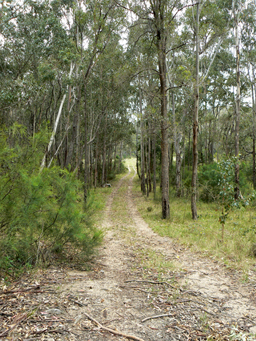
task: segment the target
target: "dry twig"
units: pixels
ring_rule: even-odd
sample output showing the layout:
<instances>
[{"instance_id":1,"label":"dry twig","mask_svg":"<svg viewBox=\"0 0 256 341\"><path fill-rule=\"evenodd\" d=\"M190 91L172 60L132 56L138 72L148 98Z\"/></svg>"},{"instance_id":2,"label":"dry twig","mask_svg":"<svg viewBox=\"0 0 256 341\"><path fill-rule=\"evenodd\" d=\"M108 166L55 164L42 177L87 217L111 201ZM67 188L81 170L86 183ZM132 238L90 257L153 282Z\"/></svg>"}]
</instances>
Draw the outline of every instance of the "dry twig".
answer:
<instances>
[{"instance_id":1,"label":"dry twig","mask_svg":"<svg viewBox=\"0 0 256 341\"><path fill-rule=\"evenodd\" d=\"M153 319L165 317L172 317L176 314L160 314L162 315L157 315L149 317L146 318L141 321L142 323L148 320Z\"/></svg>"},{"instance_id":2,"label":"dry twig","mask_svg":"<svg viewBox=\"0 0 256 341\"><path fill-rule=\"evenodd\" d=\"M86 313L84 313L88 319L92 321L98 325L100 329L107 331L115 335L123 336L123 337L137 341L144 341L144 340L138 337L126 334L123 333L116 330L111 329L103 326L103 325Z\"/></svg>"},{"instance_id":3,"label":"dry twig","mask_svg":"<svg viewBox=\"0 0 256 341\"><path fill-rule=\"evenodd\" d=\"M9 332L14 329L22 322L27 319L27 315L26 313L22 315L21 315L18 320L18 322L11 327L9 327L11 328L5 331L0 334L0 337L4 337L8 336Z\"/></svg>"},{"instance_id":4,"label":"dry twig","mask_svg":"<svg viewBox=\"0 0 256 341\"><path fill-rule=\"evenodd\" d=\"M142 283L157 284L164 285L168 285L168 286L173 288L176 289L175 287L170 284L166 282L153 281L147 280L129 280L125 281L125 283L134 282Z\"/></svg>"}]
</instances>

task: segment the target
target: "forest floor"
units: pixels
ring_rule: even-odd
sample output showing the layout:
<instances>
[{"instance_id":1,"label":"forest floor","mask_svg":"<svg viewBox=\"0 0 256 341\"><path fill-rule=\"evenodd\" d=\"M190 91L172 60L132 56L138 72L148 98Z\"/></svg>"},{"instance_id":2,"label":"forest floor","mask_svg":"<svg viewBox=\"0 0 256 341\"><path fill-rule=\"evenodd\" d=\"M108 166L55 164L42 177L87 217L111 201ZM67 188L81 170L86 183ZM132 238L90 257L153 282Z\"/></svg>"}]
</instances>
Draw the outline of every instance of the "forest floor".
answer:
<instances>
[{"instance_id":1,"label":"forest floor","mask_svg":"<svg viewBox=\"0 0 256 341\"><path fill-rule=\"evenodd\" d=\"M153 341L164 340L256 340L252 334L256 333L256 298L255 293L256 283L254 275L243 283L241 275L238 271L228 269L217 261L204 257L199 253L194 253L166 237L161 237L152 231L138 213L134 200L139 194L132 193L132 185L135 174L134 168L130 168L129 174L123 177L113 188L106 205L103 219L104 241L90 271L54 268L38 271L32 279L30 275L8 288L1 288L0 296L0 340L59 340L112 341L127 340Z\"/></svg>"}]
</instances>

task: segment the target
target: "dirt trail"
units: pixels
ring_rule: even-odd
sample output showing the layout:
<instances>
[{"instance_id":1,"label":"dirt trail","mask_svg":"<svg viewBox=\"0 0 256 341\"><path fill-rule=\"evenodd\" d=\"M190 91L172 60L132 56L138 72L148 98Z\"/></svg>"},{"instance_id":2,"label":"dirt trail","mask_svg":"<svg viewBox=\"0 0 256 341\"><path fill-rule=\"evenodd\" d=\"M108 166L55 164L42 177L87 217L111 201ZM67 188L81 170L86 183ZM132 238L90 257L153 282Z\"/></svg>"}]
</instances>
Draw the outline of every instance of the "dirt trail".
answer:
<instances>
[{"instance_id":1,"label":"dirt trail","mask_svg":"<svg viewBox=\"0 0 256 341\"><path fill-rule=\"evenodd\" d=\"M98 275L91 278L85 272L83 281L76 281L66 286L64 292L69 291L77 294L81 288L85 290L84 300L88 307L78 309L79 313L83 315L83 310L106 326L124 333L135 336L144 340L189 340L210 339L210 335L220 340L228 339L233 325L242 333L255 332L256 316L255 291L253 286L242 284L235 275L216 262L196 255L173 243L169 238L161 237L152 231L138 213L133 200L132 183L135 173L133 177L125 176L113 191L108 200L105 213L104 228L106 230L104 247L99 258L98 265L100 269ZM141 255L146 250L151 250L165 261L173 261L180 266L176 269L171 269L161 276L152 269L143 269ZM81 339L88 340L124 340L119 336L113 336L108 332L98 328L90 321ZM113 203L124 200L124 207L128 212L125 223L121 212L116 211ZM147 320L143 322L145 318L161 315L170 315ZM71 272L69 276L74 276L75 272ZM78 314L76 310L74 316Z\"/></svg>"},{"instance_id":2,"label":"dirt trail","mask_svg":"<svg viewBox=\"0 0 256 341\"><path fill-rule=\"evenodd\" d=\"M64 279L60 275L63 283L58 291L53 294L58 305L60 315L56 317L58 311L51 311L47 321L52 321L52 330L48 328L45 332L35 332L36 337L11 338L15 340L82 340L90 341L127 340L162 341L179 340L231 340L230 334L236 332L236 340L256 340L253 336L244 337L249 333L256 332L256 311L255 288L252 284L242 284L237 274L228 270L217 262L194 253L174 243L168 238L159 236L151 230L139 214L134 203L132 184L135 173L134 169L130 169L129 174L122 178L109 196L104 213L104 223L102 227L105 232L104 242L100 250L93 270L89 272L81 271L69 271ZM41 298L41 309L38 309L38 316L45 308L49 299L42 293L37 299ZM173 262L175 266L168 267ZM163 265L164 271L160 270Z\"/></svg>"}]
</instances>

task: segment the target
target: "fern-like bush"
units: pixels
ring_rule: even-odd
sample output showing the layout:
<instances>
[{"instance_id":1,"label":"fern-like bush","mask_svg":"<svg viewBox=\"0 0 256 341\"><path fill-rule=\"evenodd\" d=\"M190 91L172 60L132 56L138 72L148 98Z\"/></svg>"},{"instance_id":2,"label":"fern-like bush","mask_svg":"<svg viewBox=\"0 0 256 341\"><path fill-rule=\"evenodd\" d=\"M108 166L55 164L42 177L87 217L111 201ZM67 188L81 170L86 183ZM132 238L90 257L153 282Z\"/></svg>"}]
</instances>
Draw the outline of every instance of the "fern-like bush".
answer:
<instances>
[{"instance_id":1,"label":"fern-like bush","mask_svg":"<svg viewBox=\"0 0 256 341\"><path fill-rule=\"evenodd\" d=\"M13 268L28 264L33 265L40 261L47 261L57 254L78 253L87 259L92 255L94 248L101 241L101 233L91 225L88 211L83 208L83 204L81 199L82 185L73 174L56 166L39 171L45 145L45 134L41 133L30 139L26 135L22 127L15 127L14 131L7 133L2 132L0 138L0 269L7 271Z\"/></svg>"}]
</instances>

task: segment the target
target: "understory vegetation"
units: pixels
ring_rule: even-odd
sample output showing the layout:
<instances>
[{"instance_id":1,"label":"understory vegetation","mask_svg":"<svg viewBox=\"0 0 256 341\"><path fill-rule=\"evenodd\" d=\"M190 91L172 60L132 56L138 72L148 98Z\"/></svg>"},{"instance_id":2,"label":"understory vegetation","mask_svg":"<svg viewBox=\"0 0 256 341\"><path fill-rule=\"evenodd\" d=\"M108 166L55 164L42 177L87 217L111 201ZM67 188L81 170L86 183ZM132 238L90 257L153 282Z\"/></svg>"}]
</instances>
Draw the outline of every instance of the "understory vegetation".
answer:
<instances>
[{"instance_id":1,"label":"understory vegetation","mask_svg":"<svg viewBox=\"0 0 256 341\"><path fill-rule=\"evenodd\" d=\"M203 255L214 257L227 266L245 271L245 280L247 277L247 272L255 265L256 245L256 212L255 214L256 202L252 196L253 191L252 186L246 179L246 174L250 165L243 164L242 168L241 177L243 185L241 189L245 197L250 199L247 205L242 205L231 208L225 223L225 228L223 236L221 220L223 205L220 188L220 173L217 162L209 165L205 165L201 167L198 175L199 179L198 199L197 203L198 207L198 216L197 220L191 220L191 202L187 195L177 199L175 188L171 185L170 194L170 219L166 220L161 218L161 192L157 191L155 197L152 192L142 200L140 193L140 181L138 177L134 184L134 191L136 191L136 204L141 215L153 230L162 236L167 236L188 247L191 247L194 251L198 251ZM189 184L182 189L188 194L191 190Z\"/></svg>"},{"instance_id":2,"label":"understory vegetation","mask_svg":"<svg viewBox=\"0 0 256 341\"><path fill-rule=\"evenodd\" d=\"M56 166L40 170L40 166L46 141L49 135L45 132L37 134L32 138L27 135L24 127L15 125L11 129L1 133L0 140L0 196L0 271L7 274L16 273L37 264L48 264L55 260L88 260L101 240L101 232L93 224L90 218L97 205L103 206L89 196L86 206L83 201L82 193L82 182L77 179L75 174Z\"/></svg>"}]
</instances>

